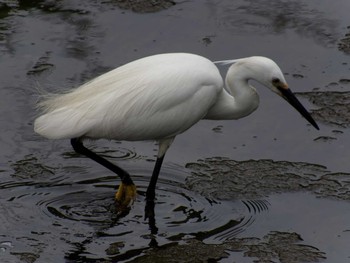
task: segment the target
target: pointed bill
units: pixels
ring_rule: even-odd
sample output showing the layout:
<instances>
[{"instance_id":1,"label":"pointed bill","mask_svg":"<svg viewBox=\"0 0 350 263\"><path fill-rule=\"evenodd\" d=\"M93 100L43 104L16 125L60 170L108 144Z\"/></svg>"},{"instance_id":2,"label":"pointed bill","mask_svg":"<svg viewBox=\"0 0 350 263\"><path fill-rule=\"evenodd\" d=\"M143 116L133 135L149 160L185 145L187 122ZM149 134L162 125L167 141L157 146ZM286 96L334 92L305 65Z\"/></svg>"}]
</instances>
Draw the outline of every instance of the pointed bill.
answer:
<instances>
[{"instance_id":1,"label":"pointed bill","mask_svg":"<svg viewBox=\"0 0 350 263\"><path fill-rule=\"evenodd\" d=\"M310 114L304 107L292 92L289 88L282 87L284 88L278 88L281 93L282 93L282 97L288 101L306 120L314 127L318 130L319 130L319 128L317 124Z\"/></svg>"}]
</instances>

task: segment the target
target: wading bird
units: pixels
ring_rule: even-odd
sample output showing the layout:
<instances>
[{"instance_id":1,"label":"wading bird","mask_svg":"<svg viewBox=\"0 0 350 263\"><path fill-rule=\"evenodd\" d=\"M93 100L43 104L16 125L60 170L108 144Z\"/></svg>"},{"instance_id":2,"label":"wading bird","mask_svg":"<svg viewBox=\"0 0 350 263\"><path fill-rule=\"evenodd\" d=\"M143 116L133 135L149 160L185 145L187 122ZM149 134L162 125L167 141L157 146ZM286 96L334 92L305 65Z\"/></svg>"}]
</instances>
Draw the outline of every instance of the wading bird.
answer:
<instances>
[{"instance_id":1,"label":"wading bird","mask_svg":"<svg viewBox=\"0 0 350 263\"><path fill-rule=\"evenodd\" d=\"M67 93L47 96L37 105L42 109L43 114L35 120L34 127L35 132L49 139L71 139L71 143L75 151L90 158L116 173L122 180L116 195L116 200L122 204L127 204L136 194L136 188L128 172L115 165L83 146L83 139L109 139L133 141L146 140L154 140L159 142L159 148L157 158L146 194L146 200L154 200L156 184L163 160L166 152L176 136L187 130L201 119L222 120L229 120L242 118L250 114L258 108L259 98L255 88L248 83L252 78L286 100L318 130L318 126L311 116L289 89L283 74L277 64L270 59L258 56L232 60L220 61L215 63L230 64L225 80L225 84L215 64L211 61L201 56L183 53L169 53L142 58L119 67L106 73Z\"/></svg>"}]
</instances>

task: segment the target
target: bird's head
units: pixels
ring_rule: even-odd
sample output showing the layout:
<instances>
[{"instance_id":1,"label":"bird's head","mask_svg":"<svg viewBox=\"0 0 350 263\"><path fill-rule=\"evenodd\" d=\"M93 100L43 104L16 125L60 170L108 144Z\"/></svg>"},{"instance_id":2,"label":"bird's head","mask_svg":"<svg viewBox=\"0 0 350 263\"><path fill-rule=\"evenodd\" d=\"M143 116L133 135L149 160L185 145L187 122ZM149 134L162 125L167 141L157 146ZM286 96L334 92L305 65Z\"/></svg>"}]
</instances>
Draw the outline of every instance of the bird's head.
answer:
<instances>
[{"instance_id":1,"label":"bird's head","mask_svg":"<svg viewBox=\"0 0 350 263\"><path fill-rule=\"evenodd\" d=\"M283 98L297 110L311 125L317 129L320 129L310 114L304 107L289 88L284 76L281 70L277 64L272 60L268 58L264 57L256 56L240 59L235 60L227 61L227 63L234 63L233 68L237 69L235 73L237 74L236 77L247 80L252 79L258 82L267 87L272 91Z\"/></svg>"},{"instance_id":2,"label":"bird's head","mask_svg":"<svg viewBox=\"0 0 350 263\"><path fill-rule=\"evenodd\" d=\"M259 67L253 70L258 71L256 80L265 86L284 99L298 111L312 126L319 130L319 127L310 114L304 107L296 97L288 86L288 85L281 70L277 64L272 60L268 58L262 57L252 57L251 59L255 61L255 63L253 63L253 67Z\"/></svg>"}]
</instances>

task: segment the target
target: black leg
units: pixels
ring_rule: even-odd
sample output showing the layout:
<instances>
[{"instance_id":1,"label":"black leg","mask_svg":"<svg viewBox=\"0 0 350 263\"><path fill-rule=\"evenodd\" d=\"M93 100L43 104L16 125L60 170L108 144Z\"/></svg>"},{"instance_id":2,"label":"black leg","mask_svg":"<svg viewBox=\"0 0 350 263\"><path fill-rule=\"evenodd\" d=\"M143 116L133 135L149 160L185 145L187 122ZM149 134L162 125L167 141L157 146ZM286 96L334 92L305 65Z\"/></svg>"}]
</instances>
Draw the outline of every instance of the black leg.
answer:
<instances>
[{"instance_id":1,"label":"black leg","mask_svg":"<svg viewBox=\"0 0 350 263\"><path fill-rule=\"evenodd\" d=\"M152 234L156 234L158 230L155 223L155 215L154 211L155 205L155 189L157 181L160 171L164 157L165 156L158 158L157 158L155 166L152 175L149 185L147 189L146 196L145 216L146 217L144 218L149 220L149 224L151 231Z\"/></svg>"},{"instance_id":2,"label":"black leg","mask_svg":"<svg viewBox=\"0 0 350 263\"><path fill-rule=\"evenodd\" d=\"M163 162L164 156L157 158L156 162L152 175L146 194L146 198L148 201L156 199L155 198L155 189L157 181L160 171L161 167Z\"/></svg>"},{"instance_id":3,"label":"black leg","mask_svg":"<svg viewBox=\"0 0 350 263\"><path fill-rule=\"evenodd\" d=\"M77 153L82 154L86 156L112 171L120 177L122 182L127 185L131 185L134 183L133 182L128 172L117 166L100 156L85 147L82 143L78 138L75 138L71 139L71 144L73 148Z\"/></svg>"},{"instance_id":4,"label":"black leg","mask_svg":"<svg viewBox=\"0 0 350 263\"><path fill-rule=\"evenodd\" d=\"M149 227L151 231L151 234L156 234L158 233L158 229L156 226L155 213L154 208L155 210L155 204L154 200L146 200L145 211L145 220L149 219L148 220Z\"/></svg>"}]
</instances>

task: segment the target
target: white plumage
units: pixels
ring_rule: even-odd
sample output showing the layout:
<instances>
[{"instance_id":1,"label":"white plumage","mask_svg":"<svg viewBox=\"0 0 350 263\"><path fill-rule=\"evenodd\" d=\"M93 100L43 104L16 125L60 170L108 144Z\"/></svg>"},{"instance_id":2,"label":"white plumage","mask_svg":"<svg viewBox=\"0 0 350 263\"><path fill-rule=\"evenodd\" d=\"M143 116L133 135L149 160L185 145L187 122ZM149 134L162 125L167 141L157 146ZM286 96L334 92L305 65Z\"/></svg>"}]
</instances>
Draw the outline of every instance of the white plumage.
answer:
<instances>
[{"instance_id":1,"label":"white plumage","mask_svg":"<svg viewBox=\"0 0 350 263\"><path fill-rule=\"evenodd\" d=\"M185 54L168 54L144 58L130 63L115 69L85 84L69 93L61 95L55 95L40 103L45 114L36 119L34 128L36 132L50 139L61 139L78 137L101 138L124 140L156 140L174 136L184 131L205 116L208 110L214 103L223 86L223 82L218 70L214 64L203 57Z\"/></svg>"},{"instance_id":2,"label":"white plumage","mask_svg":"<svg viewBox=\"0 0 350 263\"><path fill-rule=\"evenodd\" d=\"M238 119L250 114L258 107L259 99L255 89L247 83L250 79L254 79L284 98L302 114L314 127L318 129L317 125L309 114L291 92L279 67L270 59L263 57L254 57L216 62L223 64L231 64L226 77L225 84L216 65L208 59L194 54L177 53L150 56L132 62L108 72L65 94L49 96L39 104L44 113L35 120L34 127L35 132L49 139L60 139L77 138L81 140L85 138L97 139L101 138L132 141L141 140L156 140L160 142L158 158L162 158L176 135L180 134L202 119Z\"/></svg>"}]
</instances>

